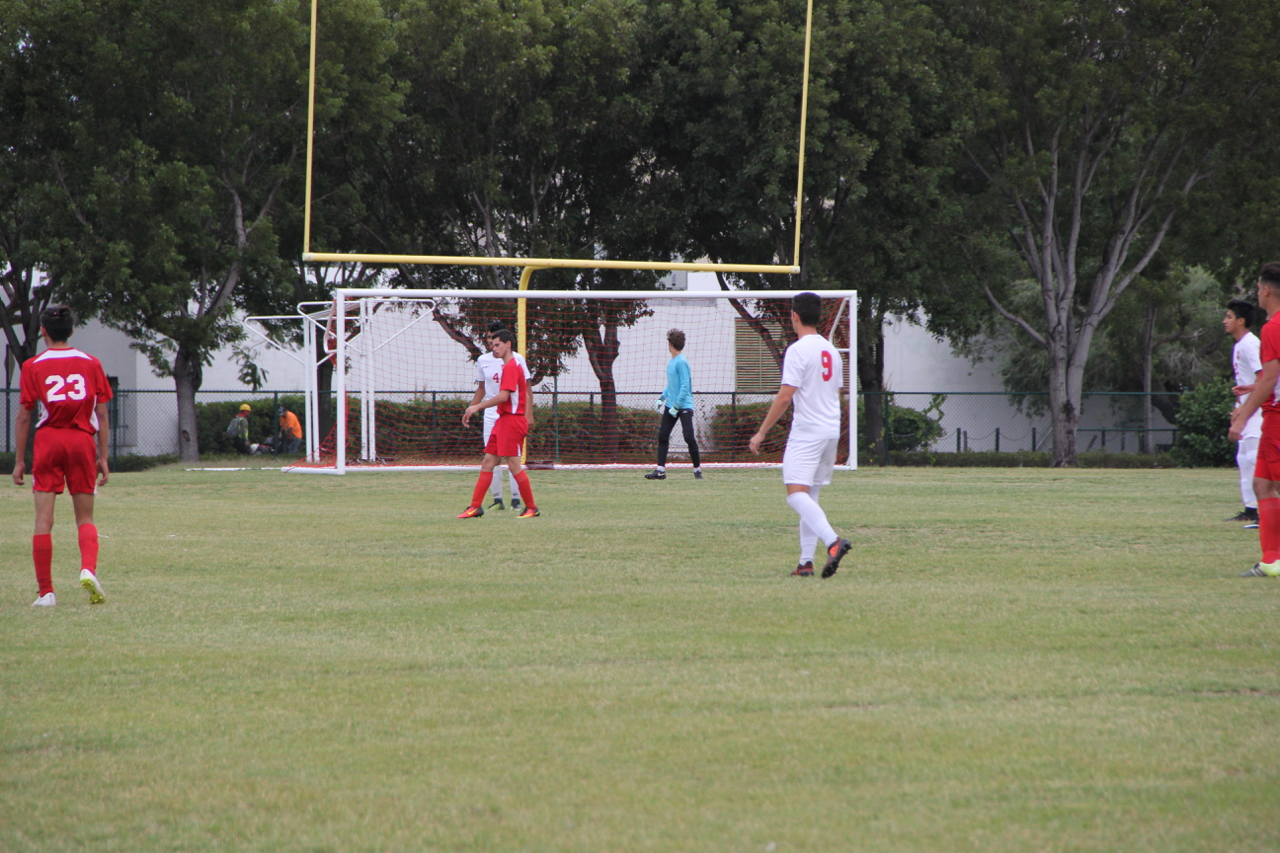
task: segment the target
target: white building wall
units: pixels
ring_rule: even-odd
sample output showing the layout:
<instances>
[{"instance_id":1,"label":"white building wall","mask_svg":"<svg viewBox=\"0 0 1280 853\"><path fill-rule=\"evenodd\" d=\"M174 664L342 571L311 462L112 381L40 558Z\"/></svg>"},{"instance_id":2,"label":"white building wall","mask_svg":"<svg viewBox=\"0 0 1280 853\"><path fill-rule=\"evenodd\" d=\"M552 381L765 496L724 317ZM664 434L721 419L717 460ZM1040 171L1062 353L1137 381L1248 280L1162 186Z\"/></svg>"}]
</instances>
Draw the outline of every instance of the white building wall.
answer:
<instances>
[{"instance_id":1,"label":"white building wall","mask_svg":"<svg viewBox=\"0 0 1280 853\"><path fill-rule=\"evenodd\" d=\"M993 363L974 364L954 354L946 341L938 341L919 324L895 318L885 325L886 386L896 394L895 403L923 410L929 403L928 393L946 393L942 420L946 434L937 449L954 451L956 430L966 431L972 449L991 449L994 429L1002 429L1002 449L1026 449L1033 425L1042 448L1048 436L1048 417L1021 414L1005 395L1001 380ZM122 436L121 453L168 454L176 450L177 417L172 378L156 376L145 356L132 348L124 334L92 321L74 333L72 344L98 357L122 390L138 392L121 410L121 422L129 427ZM654 314L619 332L623 343L614 374L627 379L624 391L658 395L665 386L665 330L690 327L691 308L674 300L654 303ZM719 319L692 336L685 350L697 392L732 392L735 386L734 311L725 300L698 301L698 306L709 305ZM420 372L403 378L406 390L425 389L470 393L475 387L474 365L457 344L449 341L442 350L451 354L424 364L411 352L392 349L378 359L420 365ZM305 387L307 367L297 353L285 353L251 335L243 344L268 375L266 391L298 392ZM534 388L537 393L599 393L599 385L584 351L567 360L559 378L546 380ZM202 392L241 392L246 399L258 396L238 380L239 366L230 347L219 350L204 371ZM1125 411L1115 412L1108 403L1086 404L1081 428L1136 426L1136 398ZM718 291L718 284L713 273L688 273L688 290ZM702 436L720 399L698 399L697 423ZM685 452L679 429L672 436L672 454ZM647 340L645 348L627 347L627 338ZM1099 440L1095 435L1082 438L1082 448ZM1108 438L1108 447L1118 449L1115 435ZM433 322L424 324L443 336ZM1171 426L1157 417L1158 428ZM16 372L9 387L17 388ZM1167 432L1156 440L1167 441Z\"/></svg>"}]
</instances>

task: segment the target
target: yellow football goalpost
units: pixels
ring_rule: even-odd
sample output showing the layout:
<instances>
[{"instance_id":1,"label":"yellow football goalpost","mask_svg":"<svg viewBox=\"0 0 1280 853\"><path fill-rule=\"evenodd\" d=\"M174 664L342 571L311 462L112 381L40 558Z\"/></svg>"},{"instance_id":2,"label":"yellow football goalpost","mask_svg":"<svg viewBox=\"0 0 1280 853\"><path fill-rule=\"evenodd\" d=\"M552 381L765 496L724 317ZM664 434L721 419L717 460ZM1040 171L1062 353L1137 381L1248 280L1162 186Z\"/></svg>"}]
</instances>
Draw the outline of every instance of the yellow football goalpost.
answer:
<instances>
[{"instance_id":1,"label":"yellow football goalpost","mask_svg":"<svg viewBox=\"0 0 1280 853\"><path fill-rule=\"evenodd\" d=\"M736 264L549 258L537 259L497 257L411 255L313 252L310 243L312 203L312 174L313 170L317 27L319 0L312 0L305 193L302 261L324 263L414 264L488 266L523 266L520 289L527 289L532 272L537 269L557 268L706 271L788 274L798 274L801 243L801 225L813 2L808 0L805 31L802 91L800 114L797 184L795 208L795 228L792 261L791 265ZM517 330L521 340L518 345L524 351L524 324L520 323Z\"/></svg>"},{"instance_id":2,"label":"yellow football goalpost","mask_svg":"<svg viewBox=\"0 0 1280 853\"><path fill-rule=\"evenodd\" d=\"M311 247L312 185L314 154L314 124L319 0L312 0L311 17L303 247L302 257L303 263L353 263L523 267L518 290L528 290L533 271L550 268L617 269L663 271L691 271L778 274L799 274L807 118L812 34L813 0L807 0L799 128L794 240L791 264L753 264L643 261L562 258L531 258L312 252ZM527 351L526 300L520 297L517 301L517 350L523 352ZM850 396L851 423L855 412L852 392ZM851 364L853 352L852 342L849 351Z\"/></svg>"}]
</instances>

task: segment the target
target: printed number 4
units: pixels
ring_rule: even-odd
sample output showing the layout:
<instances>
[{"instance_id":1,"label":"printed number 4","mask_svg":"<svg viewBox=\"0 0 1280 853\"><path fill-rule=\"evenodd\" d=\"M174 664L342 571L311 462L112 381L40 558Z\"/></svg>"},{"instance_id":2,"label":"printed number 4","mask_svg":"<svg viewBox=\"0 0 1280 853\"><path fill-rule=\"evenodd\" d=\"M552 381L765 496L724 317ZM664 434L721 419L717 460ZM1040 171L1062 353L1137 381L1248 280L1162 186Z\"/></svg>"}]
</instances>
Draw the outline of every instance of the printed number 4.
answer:
<instances>
[{"instance_id":1,"label":"printed number 4","mask_svg":"<svg viewBox=\"0 0 1280 853\"><path fill-rule=\"evenodd\" d=\"M81 374L72 374L66 377L54 375L47 377L46 384L49 388L46 395L47 402L59 402L67 399L76 400L83 400L87 394L85 380ZM70 383L71 389L64 392L64 388Z\"/></svg>"},{"instance_id":2,"label":"printed number 4","mask_svg":"<svg viewBox=\"0 0 1280 853\"><path fill-rule=\"evenodd\" d=\"M823 350L821 353L821 362L823 369L823 373L822 377L823 381L829 381L833 375L833 361L830 352Z\"/></svg>"}]
</instances>

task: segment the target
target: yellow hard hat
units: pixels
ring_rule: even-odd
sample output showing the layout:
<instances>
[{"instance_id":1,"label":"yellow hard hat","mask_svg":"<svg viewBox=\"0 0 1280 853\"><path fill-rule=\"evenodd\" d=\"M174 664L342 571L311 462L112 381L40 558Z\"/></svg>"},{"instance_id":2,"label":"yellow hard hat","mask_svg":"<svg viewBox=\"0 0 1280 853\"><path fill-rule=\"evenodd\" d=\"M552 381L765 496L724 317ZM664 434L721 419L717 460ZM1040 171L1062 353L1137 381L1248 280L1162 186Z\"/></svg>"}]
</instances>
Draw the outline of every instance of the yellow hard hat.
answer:
<instances>
[{"instance_id":1,"label":"yellow hard hat","mask_svg":"<svg viewBox=\"0 0 1280 853\"><path fill-rule=\"evenodd\" d=\"M251 406L248 404L242 404L239 410L243 412L251 411Z\"/></svg>"}]
</instances>

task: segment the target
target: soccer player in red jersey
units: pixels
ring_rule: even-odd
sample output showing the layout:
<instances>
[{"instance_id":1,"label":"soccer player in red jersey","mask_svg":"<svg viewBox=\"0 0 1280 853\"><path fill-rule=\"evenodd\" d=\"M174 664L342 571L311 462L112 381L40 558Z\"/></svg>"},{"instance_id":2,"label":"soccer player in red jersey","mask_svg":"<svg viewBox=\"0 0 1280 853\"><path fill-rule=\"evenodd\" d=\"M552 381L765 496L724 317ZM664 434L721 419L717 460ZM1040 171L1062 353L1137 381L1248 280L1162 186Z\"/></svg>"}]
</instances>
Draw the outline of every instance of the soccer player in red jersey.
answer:
<instances>
[{"instance_id":1,"label":"soccer player in red jersey","mask_svg":"<svg viewBox=\"0 0 1280 853\"><path fill-rule=\"evenodd\" d=\"M39 404L32 469L35 512L33 555L39 596L32 606L47 607L57 604L52 581L52 530L55 500L66 485L71 494L81 555L80 585L89 592L91 605L107 600L96 575L99 539L93 516L95 488L108 482L107 442L108 426L106 403L113 395L99 360L67 345L75 324L69 307L52 305L41 313L41 335L48 349L22 364L20 383L20 407L16 420L16 458L12 476L16 485L24 485L25 456L33 409Z\"/></svg>"},{"instance_id":2,"label":"soccer player in red jersey","mask_svg":"<svg viewBox=\"0 0 1280 853\"><path fill-rule=\"evenodd\" d=\"M1280 403L1276 399L1275 390L1280 374L1280 261L1263 265L1257 283L1258 305L1268 312L1269 319L1261 331L1260 357L1262 368L1248 397L1232 414L1229 431L1229 439L1239 441L1251 415L1260 408L1263 413L1262 435L1259 443L1253 485L1258 501L1259 531L1262 560L1241 576L1252 577L1280 576L1280 494L1277 490L1277 483L1280 479Z\"/></svg>"},{"instance_id":3,"label":"soccer player in red jersey","mask_svg":"<svg viewBox=\"0 0 1280 853\"><path fill-rule=\"evenodd\" d=\"M530 481L521 464L521 449L528 432L526 414L529 398L523 367L514 356L514 337L508 329L502 329L492 335L493 354L503 361L503 366L498 392L491 398L468 406L462 418L463 425L469 425L470 419L476 412L496 406L499 416L487 442L479 476L470 504L457 518L473 518L484 515L482 504L491 484L495 467L504 459L518 488L525 507L519 518L532 518L540 515L533 497Z\"/></svg>"}]
</instances>

